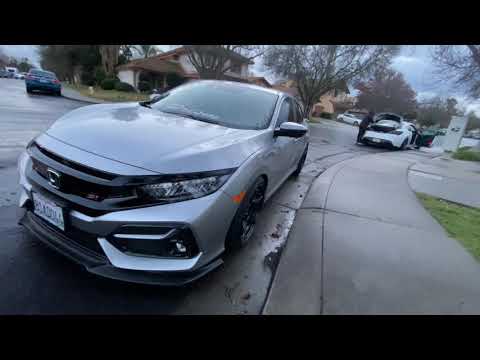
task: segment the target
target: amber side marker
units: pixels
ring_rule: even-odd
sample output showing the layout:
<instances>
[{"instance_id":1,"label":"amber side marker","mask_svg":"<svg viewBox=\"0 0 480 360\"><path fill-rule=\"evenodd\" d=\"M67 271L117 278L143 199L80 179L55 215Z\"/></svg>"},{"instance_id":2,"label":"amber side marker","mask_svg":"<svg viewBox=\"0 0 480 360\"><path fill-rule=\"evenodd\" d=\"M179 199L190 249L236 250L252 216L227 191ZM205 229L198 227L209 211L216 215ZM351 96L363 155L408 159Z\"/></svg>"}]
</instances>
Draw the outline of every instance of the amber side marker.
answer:
<instances>
[{"instance_id":1,"label":"amber side marker","mask_svg":"<svg viewBox=\"0 0 480 360\"><path fill-rule=\"evenodd\" d=\"M243 191L238 194L234 196L232 196L232 198L233 202L238 204L239 203L242 201L246 194L246 193L247 192Z\"/></svg>"}]
</instances>

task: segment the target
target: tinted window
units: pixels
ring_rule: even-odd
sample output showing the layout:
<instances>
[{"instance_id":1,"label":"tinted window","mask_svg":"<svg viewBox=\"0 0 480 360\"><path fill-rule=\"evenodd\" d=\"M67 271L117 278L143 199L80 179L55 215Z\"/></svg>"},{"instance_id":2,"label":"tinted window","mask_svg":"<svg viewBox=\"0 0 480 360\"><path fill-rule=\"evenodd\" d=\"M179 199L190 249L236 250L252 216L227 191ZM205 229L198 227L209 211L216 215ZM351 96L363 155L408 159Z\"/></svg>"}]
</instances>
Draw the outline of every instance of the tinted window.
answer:
<instances>
[{"instance_id":1,"label":"tinted window","mask_svg":"<svg viewBox=\"0 0 480 360\"><path fill-rule=\"evenodd\" d=\"M291 108L291 104L290 99L286 98L283 102L281 107L280 110L277 122L276 127L279 127L282 123L287 122L289 121L289 117L290 117L292 113Z\"/></svg>"},{"instance_id":2,"label":"tinted window","mask_svg":"<svg viewBox=\"0 0 480 360\"><path fill-rule=\"evenodd\" d=\"M152 108L169 113L175 113L181 115L189 115L201 121L212 122L228 127L246 129L263 129L268 127L278 96L268 92L237 84L208 82L210 81L199 81L176 88L157 100L152 104Z\"/></svg>"},{"instance_id":3,"label":"tinted window","mask_svg":"<svg viewBox=\"0 0 480 360\"><path fill-rule=\"evenodd\" d=\"M35 76L51 78L56 78L55 74L54 73L40 70L30 70L30 74L34 75Z\"/></svg>"},{"instance_id":4,"label":"tinted window","mask_svg":"<svg viewBox=\"0 0 480 360\"><path fill-rule=\"evenodd\" d=\"M303 123L304 115L303 117L303 112L300 106L297 102L295 102L296 120L297 123Z\"/></svg>"}]
</instances>

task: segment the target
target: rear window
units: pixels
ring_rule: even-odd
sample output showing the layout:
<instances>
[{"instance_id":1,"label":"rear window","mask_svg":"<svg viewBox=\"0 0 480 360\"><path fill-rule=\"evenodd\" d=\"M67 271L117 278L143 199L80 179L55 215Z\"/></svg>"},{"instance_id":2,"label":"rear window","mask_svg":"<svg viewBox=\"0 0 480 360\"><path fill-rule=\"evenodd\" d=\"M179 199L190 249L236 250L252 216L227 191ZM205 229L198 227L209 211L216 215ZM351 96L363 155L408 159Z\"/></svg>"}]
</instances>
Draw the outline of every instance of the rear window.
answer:
<instances>
[{"instance_id":1,"label":"rear window","mask_svg":"<svg viewBox=\"0 0 480 360\"><path fill-rule=\"evenodd\" d=\"M30 73L32 75L41 77L52 78L56 78L55 74L51 72L44 71L38 70L31 70Z\"/></svg>"}]
</instances>

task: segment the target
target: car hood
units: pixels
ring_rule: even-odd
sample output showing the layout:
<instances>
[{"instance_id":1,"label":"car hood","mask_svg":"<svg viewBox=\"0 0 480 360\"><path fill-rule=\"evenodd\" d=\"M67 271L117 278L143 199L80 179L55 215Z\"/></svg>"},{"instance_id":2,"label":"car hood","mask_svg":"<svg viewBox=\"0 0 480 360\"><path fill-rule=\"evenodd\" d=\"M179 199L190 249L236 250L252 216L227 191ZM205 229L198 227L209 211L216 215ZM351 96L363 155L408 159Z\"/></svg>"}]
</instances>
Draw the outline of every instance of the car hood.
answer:
<instances>
[{"instance_id":1,"label":"car hood","mask_svg":"<svg viewBox=\"0 0 480 360\"><path fill-rule=\"evenodd\" d=\"M237 167L263 145L262 137L266 135L266 131L233 129L175 115L166 114L156 110L143 107L136 103L125 103L121 104L109 104L91 105L77 109L61 117L45 133L61 142L101 157L158 173L185 173Z\"/></svg>"}]
</instances>

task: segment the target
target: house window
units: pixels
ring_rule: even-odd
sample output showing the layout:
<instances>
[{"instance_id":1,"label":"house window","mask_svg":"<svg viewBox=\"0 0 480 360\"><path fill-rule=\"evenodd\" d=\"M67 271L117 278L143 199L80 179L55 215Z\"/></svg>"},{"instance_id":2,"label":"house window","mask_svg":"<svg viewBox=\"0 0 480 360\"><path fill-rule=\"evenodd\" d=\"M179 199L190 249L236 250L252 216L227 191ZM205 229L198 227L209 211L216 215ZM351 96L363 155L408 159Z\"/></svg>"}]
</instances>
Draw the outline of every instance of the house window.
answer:
<instances>
[{"instance_id":1,"label":"house window","mask_svg":"<svg viewBox=\"0 0 480 360\"><path fill-rule=\"evenodd\" d=\"M240 74L241 72L241 64L237 62L232 62L230 69L231 72Z\"/></svg>"}]
</instances>

